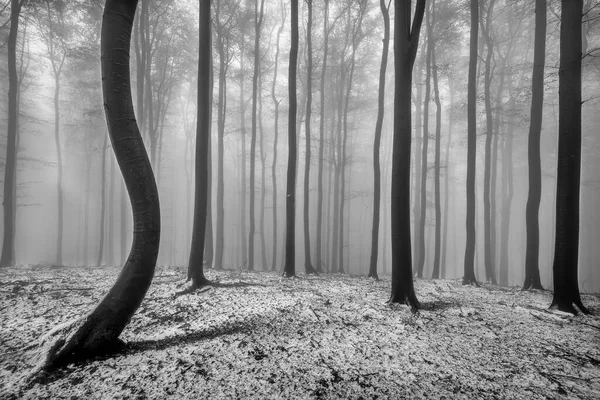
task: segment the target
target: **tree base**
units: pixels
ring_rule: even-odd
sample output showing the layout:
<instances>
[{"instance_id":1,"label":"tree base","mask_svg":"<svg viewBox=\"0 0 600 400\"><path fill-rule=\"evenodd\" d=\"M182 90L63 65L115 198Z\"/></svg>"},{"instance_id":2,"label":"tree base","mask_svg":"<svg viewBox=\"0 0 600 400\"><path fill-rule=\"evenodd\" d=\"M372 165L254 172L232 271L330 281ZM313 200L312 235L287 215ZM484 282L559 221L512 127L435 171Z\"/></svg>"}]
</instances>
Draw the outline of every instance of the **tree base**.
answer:
<instances>
[{"instance_id":1,"label":"tree base","mask_svg":"<svg viewBox=\"0 0 600 400\"><path fill-rule=\"evenodd\" d=\"M407 295L401 293L396 295L393 293L387 303L396 303L410 305L412 313L416 313L421 306L414 293Z\"/></svg>"},{"instance_id":2,"label":"tree base","mask_svg":"<svg viewBox=\"0 0 600 400\"><path fill-rule=\"evenodd\" d=\"M581 299L567 300L561 297L558 297L555 295L551 304L549 308L556 307L560 311L571 313L576 316L579 313L575 307L576 306L583 314L588 315L592 313L582 304Z\"/></svg>"},{"instance_id":3,"label":"tree base","mask_svg":"<svg viewBox=\"0 0 600 400\"><path fill-rule=\"evenodd\" d=\"M377 272L371 272L368 274L368 278L372 278L377 281L379 280L379 278Z\"/></svg>"},{"instance_id":4,"label":"tree base","mask_svg":"<svg viewBox=\"0 0 600 400\"><path fill-rule=\"evenodd\" d=\"M193 283L187 288L174 294L174 297L178 297L184 295L196 292L196 291L201 290L209 286L215 286L215 283L205 278L199 282Z\"/></svg>"},{"instance_id":5,"label":"tree base","mask_svg":"<svg viewBox=\"0 0 600 400\"><path fill-rule=\"evenodd\" d=\"M465 276L464 278L463 276L462 284L465 285L472 285L478 287L479 287L479 284L475 278L470 278Z\"/></svg>"}]
</instances>

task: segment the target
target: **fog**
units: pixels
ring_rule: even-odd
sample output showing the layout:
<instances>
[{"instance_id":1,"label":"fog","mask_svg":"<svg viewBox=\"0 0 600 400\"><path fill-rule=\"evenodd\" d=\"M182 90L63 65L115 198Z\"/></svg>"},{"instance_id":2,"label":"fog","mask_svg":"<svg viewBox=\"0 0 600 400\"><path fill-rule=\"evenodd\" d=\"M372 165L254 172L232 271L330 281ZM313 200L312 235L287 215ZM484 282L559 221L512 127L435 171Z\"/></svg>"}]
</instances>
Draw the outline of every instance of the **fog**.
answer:
<instances>
[{"instance_id":1,"label":"fog","mask_svg":"<svg viewBox=\"0 0 600 400\"><path fill-rule=\"evenodd\" d=\"M58 102L64 220L61 264L75 266L122 265L132 240L131 209L110 143L104 148L107 132L102 104L99 42L102 2L68 1L58 10L24 6L17 44L17 67L21 74L16 189L15 264L56 264L58 260L58 166L55 133L54 97L56 82L52 62L64 58ZM317 231L318 171L320 121L324 119L322 269L331 273L334 249L335 166L342 161L345 171L342 268L346 274L367 275L369 267L373 210L373 151L383 30L380 9L370 2L363 18L358 20L359 7L346 0L330 1L328 65L325 74L325 113L321 115L320 92L323 51L323 2L313 3L311 155L309 182L309 221L312 258L315 254ZM152 166L159 187L162 231L158 265L186 266L189 260L193 210L198 38L197 3L190 1L149 2L149 38L135 31L131 52L132 86L136 114L149 154L153 151L150 138L154 137L156 154ZM491 102L495 136L495 202L492 247L496 277L502 262L502 220L508 216L507 249L508 285L522 285L525 274L526 225L525 214L528 192L528 144L534 21L533 2L497 0L490 28L495 42L492 60ZM250 187L250 145L254 43L254 9L250 2L220 1L221 15L213 17L213 53L214 81L211 144L211 230L216 230L218 138L219 62L224 53L227 59L224 140L224 269L247 268L249 205L242 202L243 180L248 198ZM283 21L279 1L267 0L261 29L257 127L255 268L259 270L284 269L285 189L287 163L289 16ZM469 14L464 1L436 1L441 5L432 23L441 101L441 206L446 238L441 275L448 279L462 278L465 254L467 122L467 78L469 43ZM600 19L584 22L582 33L587 51L596 50L583 60L582 157L579 264L579 284L581 292L599 292L600 173L600 60L594 55L600 45ZM542 198L540 208L540 273L543 286L551 289L554 248L558 121L559 3L549 1L541 145L542 167ZM383 276L391 272L390 199L394 89L393 39L388 62L381 153L382 195L378 269ZM302 1L298 77L298 154L296 200L296 269L304 273L303 193L306 143L307 9ZM480 35L478 76L476 198L476 278L485 282L483 205L486 125L484 86L486 46ZM427 31L424 22L413 78L413 132L411 170L411 216L420 188L419 170L425 90L425 66ZM431 278L435 238L434 163L436 110L432 92L429 111L424 277ZM341 129L338 111L345 98L339 84L347 85L352 54L347 32L357 30L354 70L347 107L347 129ZM4 100L8 95L7 46L1 48L0 92ZM140 62L143 47L149 56L148 84L142 93L138 89ZM2 163L4 169L8 102L1 100ZM273 156L276 148L277 220L273 219ZM336 148L337 128L347 139L345 159ZM275 111L272 89L279 104L277 145L275 149ZM277 80L273 83L279 26L285 24L279 40ZM418 256L414 231L417 221L411 220L413 259ZM62 50L49 56L49 40ZM509 213L502 205L512 190ZM1 12L2 23L10 16L8 8ZM3 45L6 41L8 28L0 30ZM274 247L274 221L278 228ZM512 153L506 145L512 137ZM482 20L488 9L482 6ZM145 109L140 119L140 103Z\"/></svg>"}]
</instances>

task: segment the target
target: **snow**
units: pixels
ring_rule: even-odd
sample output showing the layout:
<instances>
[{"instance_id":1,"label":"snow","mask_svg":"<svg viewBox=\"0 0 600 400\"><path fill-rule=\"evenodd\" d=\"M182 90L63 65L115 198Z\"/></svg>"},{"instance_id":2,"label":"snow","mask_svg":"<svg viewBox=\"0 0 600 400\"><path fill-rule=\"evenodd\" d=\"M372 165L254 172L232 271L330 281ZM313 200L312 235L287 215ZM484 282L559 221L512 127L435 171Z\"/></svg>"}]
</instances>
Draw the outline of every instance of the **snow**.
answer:
<instances>
[{"instance_id":1,"label":"snow","mask_svg":"<svg viewBox=\"0 0 600 400\"><path fill-rule=\"evenodd\" d=\"M97 304L119 273L119 269L95 268L48 268L28 265L0 270L0 398L288 398L505 398L516 399L571 398L600 398L600 296L583 295L583 302L595 314L574 316L548 309L552 293L484 285L480 287L462 286L459 280L416 280L416 293L424 309L413 315L408 306L386 303L390 289L390 281L340 275L302 276L291 280L272 273L207 270L207 277L220 285L178 297L173 295L184 287L185 270L161 266L144 302L121 337L129 344L124 352L60 369L26 386L23 377L35 366L31 356L41 337L56 326L77 318Z\"/></svg>"}]
</instances>

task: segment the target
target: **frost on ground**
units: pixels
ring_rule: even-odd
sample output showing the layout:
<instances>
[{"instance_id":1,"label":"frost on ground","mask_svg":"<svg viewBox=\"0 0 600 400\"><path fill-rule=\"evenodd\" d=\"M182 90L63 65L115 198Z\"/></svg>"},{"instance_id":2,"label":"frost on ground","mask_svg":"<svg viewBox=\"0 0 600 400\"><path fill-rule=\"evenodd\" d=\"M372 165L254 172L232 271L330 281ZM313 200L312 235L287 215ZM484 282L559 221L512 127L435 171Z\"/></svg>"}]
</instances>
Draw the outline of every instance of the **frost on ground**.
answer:
<instances>
[{"instance_id":1,"label":"frost on ground","mask_svg":"<svg viewBox=\"0 0 600 400\"><path fill-rule=\"evenodd\" d=\"M25 266L0 270L0 398L299 398L508 398L512 399L577 398L600 398L600 296L582 295L593 316L576 316L548 310L552 293L484 285L480 287L462 286L458 280L419 280L414 283L423 309L414 316L407 306L386 304L391 282L338 275L308 276L288 280L275 274L207 270L207 276L221 285L179 297L172 296L183 287L184 269L160 267L144 302L121 337L128 343L124 352L61 369L25 386L22 379L33 366L32 354L37 340L52 328L84 314L97 303L116 278L120 270L103 268L56 268Z\"/></svg>"}]
</instances>

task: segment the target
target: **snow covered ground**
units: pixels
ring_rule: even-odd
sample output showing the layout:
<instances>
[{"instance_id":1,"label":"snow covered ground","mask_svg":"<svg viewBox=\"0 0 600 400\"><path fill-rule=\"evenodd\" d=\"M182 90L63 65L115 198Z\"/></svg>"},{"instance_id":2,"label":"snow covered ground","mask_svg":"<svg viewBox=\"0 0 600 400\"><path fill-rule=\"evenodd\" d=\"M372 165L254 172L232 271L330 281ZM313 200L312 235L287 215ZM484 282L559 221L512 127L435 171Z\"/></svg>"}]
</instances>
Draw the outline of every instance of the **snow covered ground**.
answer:
<instances>
[{"instance_id":1,"label":"snow covered ground","mask_svg":"<svg viewBox=\"0 0 600 400\"><path fill-rule=\"evenodd\" d=\"M31 356L37 339L56 325L80 316L96 304L120 272L113 268L58 268L23 266L0 270L0 398L261 398L498 398L521 399L569 398L600 399L600 296L583 295L583 302L595 314L589 317L546 310L551 301L551 293L493 286L465 287L455 280L416 280L416 293L423 307L419 314L412 314L407 306L385 304L390 290L390 279L376 280L338 275L310 276L288 279L275 274L207 270L207 277L223 285L176 298L173 294L183 288L184 269L159 267L147 297L121 337L129 344L124 352L59 370L25 386L22 379L33 366Z\"/></svg>"}]
</instances>

